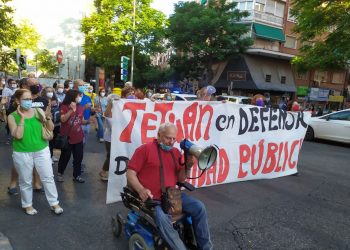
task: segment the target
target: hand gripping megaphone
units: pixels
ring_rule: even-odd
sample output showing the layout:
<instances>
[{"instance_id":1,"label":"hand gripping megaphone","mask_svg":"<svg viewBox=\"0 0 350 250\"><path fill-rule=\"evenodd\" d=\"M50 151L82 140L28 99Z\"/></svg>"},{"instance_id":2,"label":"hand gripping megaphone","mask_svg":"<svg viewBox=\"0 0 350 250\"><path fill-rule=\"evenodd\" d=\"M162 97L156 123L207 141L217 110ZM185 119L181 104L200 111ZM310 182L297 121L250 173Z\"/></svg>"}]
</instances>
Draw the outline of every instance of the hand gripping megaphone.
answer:
<instances>
[{"instance_id":1,"label":"hand gripping megaphone","mask_svg":"<svg viewBox=\"0 0 350 250\"><path fill-rule=\"evenodd\" d=\"M217 158L218 153L217 151L217 147L216 145L212 145L205 148L200 147L194 144L188 140L186 139L185 139L180 142L180 148L185 151L185 156L186 158L186 153L190 153L191 155L195 156L197 160L198 168L204 171L208 169L213 165Z\"/></svg>"}]
</instances>

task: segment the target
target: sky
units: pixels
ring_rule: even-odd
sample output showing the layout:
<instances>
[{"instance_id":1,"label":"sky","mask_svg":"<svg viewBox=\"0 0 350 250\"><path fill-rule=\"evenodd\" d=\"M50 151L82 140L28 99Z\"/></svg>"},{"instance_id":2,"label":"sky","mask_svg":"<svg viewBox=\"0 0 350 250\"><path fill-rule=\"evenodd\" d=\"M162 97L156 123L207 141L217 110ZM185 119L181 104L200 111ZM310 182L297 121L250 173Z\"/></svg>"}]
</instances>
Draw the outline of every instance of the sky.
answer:
<instances>
[{"instance_id":1,"label":"sky","mask_svg":"<svg viewBox=\"0 0 350 250\"><path fill-rule=\"evenodd\" d=\"M61 32L60 24L65 20L69 18L74 18L79 19L88 14L92 11L93 0L12 0L11 5L16 9L15 16L15 20L27 19L34 25L41 36L47 39L54 37L61 36ZM173 12L174 6L179 0L154 0L151 6L163 12L167 15L169 15Z\"/></svg>"}]
</instances>

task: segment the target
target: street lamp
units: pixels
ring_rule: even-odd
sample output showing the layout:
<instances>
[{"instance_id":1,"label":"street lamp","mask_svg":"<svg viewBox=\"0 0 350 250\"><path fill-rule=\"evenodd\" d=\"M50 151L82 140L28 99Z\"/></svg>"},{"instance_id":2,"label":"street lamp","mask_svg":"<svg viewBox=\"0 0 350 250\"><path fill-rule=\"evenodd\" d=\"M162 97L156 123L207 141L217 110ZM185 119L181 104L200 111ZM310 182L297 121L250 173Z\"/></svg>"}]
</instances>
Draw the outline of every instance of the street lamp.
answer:
<instances>
[{"instance_id":1,"label":"street lamp","mask_svg":"<svg viewBox=\"0 0 350 250\"><path fill-rule=\"evenodd\" d=\"M133 85L133 79L134 63L135 46L135 27L136 11L136 0L134 0L133 3L133 37L132 46L131 67L131 76L130 80Z\"/></svg>"}]
</instances>

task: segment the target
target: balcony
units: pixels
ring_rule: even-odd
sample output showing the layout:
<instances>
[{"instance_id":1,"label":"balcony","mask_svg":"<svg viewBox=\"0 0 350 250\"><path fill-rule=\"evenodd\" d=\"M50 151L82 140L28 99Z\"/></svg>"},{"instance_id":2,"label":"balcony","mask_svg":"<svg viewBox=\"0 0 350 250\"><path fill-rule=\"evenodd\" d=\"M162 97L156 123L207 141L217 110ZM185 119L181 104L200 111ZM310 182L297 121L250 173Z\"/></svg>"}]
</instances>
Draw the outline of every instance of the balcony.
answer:
<instances>
[{"instance_id":1,"label":"balcony","mask_svg":"<svg viewBox=\"0 0 350 250\"><path fill-rule=\"evenodd\" d=\"M251 11L247 11L251 14L247 17L242 19L242 21L258 21L270 24L275 26L282 27L283 25L283 18L281 17L276 16L272 14L266 13L259 11L253 10L249 10Z\"/></svg>"}]
</instances>

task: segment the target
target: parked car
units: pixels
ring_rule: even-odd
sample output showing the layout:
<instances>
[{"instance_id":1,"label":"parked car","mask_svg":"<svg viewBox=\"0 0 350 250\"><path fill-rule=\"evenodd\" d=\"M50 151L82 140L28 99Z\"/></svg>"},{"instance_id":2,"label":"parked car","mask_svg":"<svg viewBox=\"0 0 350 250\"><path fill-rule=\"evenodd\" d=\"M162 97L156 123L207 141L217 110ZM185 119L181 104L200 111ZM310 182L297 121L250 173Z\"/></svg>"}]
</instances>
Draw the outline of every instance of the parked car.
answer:
<instances>
[{"instance_id":1,"label":"parked car","mask_svg":"<svg viewBox=\"0 0 350 250\"><path fill-rule=\"evenodd\" d=\"M175 101L192 101L197 100L197 96L193 94L176 94L172 93L173 96L175 96Z\"/></svg>"},{"instance_id":2,"label":"parked car","mask_svg":"<svg viewBox=\"0 0 350 250\"><path fill-rule=\"evenodd\" d=\"M238 104L250 104L251 102L251 98L246 96L231 96L221 95L216 97L222 100L224 99L230 102L232 102Z\"/></svg>"},{"instance_id":3,"label":"parked car","mask_svg":"<svg viewBox=\"0 0 350 250\"><path fill-rule=\"evenodd\" d=\"M317 138L335 141L347 143L350 143L350 108L345 110L339 111L329 114L318 117L312 117L309 124L305 138L307 140L314 140L312 139Z\"/></svg>"}]
</instances>

